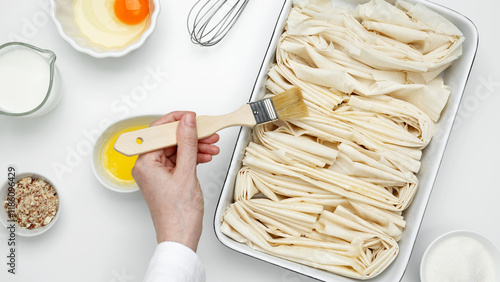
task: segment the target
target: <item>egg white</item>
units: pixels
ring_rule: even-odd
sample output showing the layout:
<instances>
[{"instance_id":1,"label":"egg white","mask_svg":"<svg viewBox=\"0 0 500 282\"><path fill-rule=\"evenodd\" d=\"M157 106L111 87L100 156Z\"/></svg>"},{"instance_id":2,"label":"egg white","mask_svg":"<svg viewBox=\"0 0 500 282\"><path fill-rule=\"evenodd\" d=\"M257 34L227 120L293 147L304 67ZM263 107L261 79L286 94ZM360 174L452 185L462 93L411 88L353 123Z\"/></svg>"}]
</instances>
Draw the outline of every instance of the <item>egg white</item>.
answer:
<instances>
[{"instance_id":1,"label":"egg white","mask_svg":"<svg viewBox=\"0 0 500 282\"><path fill-rule=\"evenodd\" d=\"M133 25L129 25L122 22L117 18L114 12L114 0L75 0L73 7L75 21L79 28L82 34L95 44L108 48L124 47L137 40L148 26L149 20L149 16L139 24Z\"/></svg>"}]
</instances>

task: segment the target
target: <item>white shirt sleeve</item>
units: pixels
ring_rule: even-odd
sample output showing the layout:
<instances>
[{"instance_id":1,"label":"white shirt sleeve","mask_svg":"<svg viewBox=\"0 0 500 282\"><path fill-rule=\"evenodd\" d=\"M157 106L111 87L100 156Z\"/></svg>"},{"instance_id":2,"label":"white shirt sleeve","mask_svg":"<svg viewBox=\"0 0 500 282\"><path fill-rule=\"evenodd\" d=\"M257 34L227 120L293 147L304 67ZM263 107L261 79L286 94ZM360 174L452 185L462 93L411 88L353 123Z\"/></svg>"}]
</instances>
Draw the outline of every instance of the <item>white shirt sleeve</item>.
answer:
<instances>
[{"instance_id":1,"label":"white shirt sleeve","mask_svg":"<svg viewBox=\"0 0 500 282\"><path fill-rule=\"evenodd\" d=\"M205 270L201 261L195 252L186 246L175 242L163 242L158 244L149 265L145 276L143 282L205 282Z\"/></svg>"}]
</instances>

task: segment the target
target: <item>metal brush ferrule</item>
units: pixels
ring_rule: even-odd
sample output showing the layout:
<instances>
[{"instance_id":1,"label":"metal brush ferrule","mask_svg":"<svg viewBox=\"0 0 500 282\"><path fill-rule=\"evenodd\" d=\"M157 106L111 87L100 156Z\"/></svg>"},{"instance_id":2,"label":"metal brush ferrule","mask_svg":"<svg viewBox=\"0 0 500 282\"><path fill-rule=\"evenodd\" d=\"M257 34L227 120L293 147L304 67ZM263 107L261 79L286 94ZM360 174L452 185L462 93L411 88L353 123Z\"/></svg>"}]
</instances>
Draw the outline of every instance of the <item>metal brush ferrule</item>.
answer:
<instances>
[{"instance_id":1,"label":"metal brush ferrule","mask_svg":"<svg viewBox=\"0 0 500 282\"><path fill-rule=\"evenodd\" d=\"M278 119L278 116L271 98L262 100L258 101L249 103L250 106L257 124L259 124L273 121Z\"/></svg>"}]
</instances>

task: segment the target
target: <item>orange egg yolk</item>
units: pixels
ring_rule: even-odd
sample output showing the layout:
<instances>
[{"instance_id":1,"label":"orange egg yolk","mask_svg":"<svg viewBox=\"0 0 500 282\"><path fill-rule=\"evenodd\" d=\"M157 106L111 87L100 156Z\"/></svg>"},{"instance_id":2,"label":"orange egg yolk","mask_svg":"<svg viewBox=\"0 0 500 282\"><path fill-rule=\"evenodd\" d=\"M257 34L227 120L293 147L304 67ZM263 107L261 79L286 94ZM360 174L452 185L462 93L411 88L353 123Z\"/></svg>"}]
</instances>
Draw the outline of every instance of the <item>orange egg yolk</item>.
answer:
<instances>
[{"instance_id":1,"label":"orange egg yolk","mask_svg":"<svg viewBox=\"0 0 500 282\"><path fill-rule=\"evenodd\" d=\"M114 5L114 10L115 14L120 21L126 24L132 25L140 23L149 15L149 0L115 0Z\"/></svg>"}]
</instances>

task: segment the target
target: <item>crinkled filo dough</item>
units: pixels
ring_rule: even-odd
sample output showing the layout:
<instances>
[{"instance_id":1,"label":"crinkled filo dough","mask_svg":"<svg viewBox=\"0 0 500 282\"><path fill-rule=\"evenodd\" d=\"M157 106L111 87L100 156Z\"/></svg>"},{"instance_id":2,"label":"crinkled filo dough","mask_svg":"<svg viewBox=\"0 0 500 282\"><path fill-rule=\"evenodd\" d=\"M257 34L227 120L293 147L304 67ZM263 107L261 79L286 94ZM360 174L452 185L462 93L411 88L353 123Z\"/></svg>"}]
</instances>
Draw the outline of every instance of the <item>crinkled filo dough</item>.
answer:
<instances>
[{"instance_id":1,"label":"crinkled filo dough","mask_svg":"<svg viewBox=\"0 0 500 282\"><path fill-rule=\"evenodd\" d=\"M399 1L393 5L381 0L373 0L350 11L332 8L329 1L313 1L293 6L276 50L276 62L268 73L267 87L271 95L280 93L294 86L301 87L309 112L309 117L257 126L253 131L253 140L248 146L235 185L234 200L223 216L222 231L235 240L275 256L353 278L368 279L382 272L396 257L399 249L398 242L406 225L402 213L410 204L417 190L421 153L431 139L437 122L450 94L439 74L461 55L462 34L452 23L422 5Z\"/></svg>"}]
</instances>

